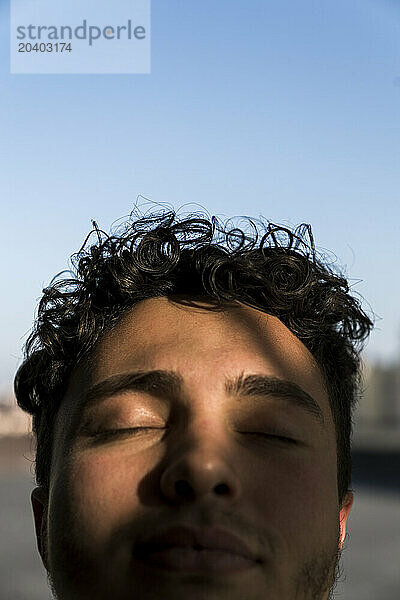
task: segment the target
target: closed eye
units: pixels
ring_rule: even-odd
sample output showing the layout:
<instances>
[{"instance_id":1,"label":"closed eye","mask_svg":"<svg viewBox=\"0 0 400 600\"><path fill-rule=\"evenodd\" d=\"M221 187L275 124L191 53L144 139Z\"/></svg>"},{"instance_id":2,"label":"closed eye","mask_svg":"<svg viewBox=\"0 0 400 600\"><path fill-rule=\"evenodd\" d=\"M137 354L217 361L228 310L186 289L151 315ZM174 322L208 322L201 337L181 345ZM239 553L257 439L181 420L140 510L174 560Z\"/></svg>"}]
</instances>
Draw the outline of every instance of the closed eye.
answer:
<instances>
[{"instance_id":1,"label":"closed eye","mask_svg":"<svg viewBox=\"0 0 400 600\"><path fill-rule=\"evenodd\" d=\"M109 429L97 429L89 434L92 437L99 439L108 439L123 436L131 436L138 437L142 434L149 433L153 431L164 431L166 427L152 427L148 426L146 427L123 428ZM273 433L263 432L242 431L241 434L249 436L260 437L266 440L276 441L287 444L295 444L299 443L295 439L285 436Z\"/></svg>"},{"instance_id":2,"label":"closed eye","mask_svg":"<svg viewBox=\"0 0 400 600\"><path fill-rule=\"evenodd\" d=\"M275 439L282 442L296 444L297 440L294 439L289 437L277 434L264 432L239 432L246 435L260 436L267 439Z\"/></svg>"},{"instance_id":3,"label":"closed eye","mask_svg":"<svg viewBox=\"0 0 400 600\"><path fill-rule=\"evenodd\" d=\"M95 437L106 438L115 437L121 435L130 435L137 436L142 433L146 433L150 431L157 430L161 430L159 431L166 429L163 427L137 427L133 428L124 428L105 430L100 429L96 431L91 434Z\"/></svg>"}]
</instances>

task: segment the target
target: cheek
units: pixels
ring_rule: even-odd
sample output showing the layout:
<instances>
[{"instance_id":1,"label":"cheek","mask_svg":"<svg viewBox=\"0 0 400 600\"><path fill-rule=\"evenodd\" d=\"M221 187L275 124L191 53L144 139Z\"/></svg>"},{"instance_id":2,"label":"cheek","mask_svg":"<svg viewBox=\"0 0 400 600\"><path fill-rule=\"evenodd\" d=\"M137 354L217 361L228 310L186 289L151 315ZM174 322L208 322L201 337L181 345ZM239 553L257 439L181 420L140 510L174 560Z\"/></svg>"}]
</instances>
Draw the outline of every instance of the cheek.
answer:
<instances>
[{"instance_id":1,"label":"cheek","mask_svg":"<svg viewBox=\"0 0 400 600\"><path fill-rule=\"evenodd\" d=\"M138 485L150 467L150 459L144 453L123 457L113 453L98 453L77 455L63 471L55 485L53 505L57 513L55 517L59 524L68 528L72 535L77 536L82 540L88 540L92 544L103 544L108 540L110 535L127 516L131 516L139 506L138 493Z\"/></svg>"},{"instance_id":2,"label":"cheek","mask_svg":"<svg viewBox=\"0 0 400 600\"><path fill-rule=\"evenodd\" d=\"M248 474L247 489L251 491L251 504L256 508L259 518L267 528L273 527L279 536L285 536L290 545L292 536L302 539L306 536L320 538L322 531L330 531L337 515L337 505L336 470L329 460L325 462L309 457L301 459L290 456L282 456L277 460L269 459L262 461L258 460L252 461L252 467Z\"/></svg>"}]
</instances>

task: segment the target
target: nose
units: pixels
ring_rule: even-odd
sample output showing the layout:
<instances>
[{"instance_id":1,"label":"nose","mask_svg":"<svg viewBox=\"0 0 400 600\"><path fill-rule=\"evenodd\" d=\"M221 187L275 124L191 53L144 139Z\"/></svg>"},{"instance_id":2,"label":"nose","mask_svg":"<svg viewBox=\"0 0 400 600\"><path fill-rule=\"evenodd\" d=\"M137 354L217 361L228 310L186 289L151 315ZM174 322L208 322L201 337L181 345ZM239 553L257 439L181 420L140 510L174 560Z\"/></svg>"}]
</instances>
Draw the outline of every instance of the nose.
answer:
<instances>
[{"instance_id":1,"label":"nose","mask_svg":"<svg viewBox=\"0 0 400 600\"><path fill-rule=\"evenodd\" d=\"M170 502L175 503L195 502L201 499L212 499L219 496L228 501L237 500L241 494L241 485L240 480L229 459L226 448L216 443L198 440L196 441L176 448L173 455L168 460L162 472L160 484L162 493Z\"/></svg>"}]
</instances>

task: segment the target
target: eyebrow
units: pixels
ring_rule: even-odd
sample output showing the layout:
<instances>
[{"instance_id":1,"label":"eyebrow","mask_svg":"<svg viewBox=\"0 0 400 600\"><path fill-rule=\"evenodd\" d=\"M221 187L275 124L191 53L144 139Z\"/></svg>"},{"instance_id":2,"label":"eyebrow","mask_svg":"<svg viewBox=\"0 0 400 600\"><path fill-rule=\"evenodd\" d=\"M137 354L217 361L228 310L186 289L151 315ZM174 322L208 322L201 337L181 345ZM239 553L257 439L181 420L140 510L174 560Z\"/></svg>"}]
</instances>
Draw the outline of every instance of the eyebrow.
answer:
<instances>
[{"instance_id":1,"label":"eyebrow","mask_svg":"<svg viewBox=\"0 0 400 600\"><path fill-rule=\"evenodd\" d=\"M97 405L106 399L115 395L131 391L141 391L158 398L177 397L182 395L184 380L181 374L175 371L161 370L152 370L148 371L139 371L131 373L114 375L96 384L89 389L83 400L81 407L82 411L93 405ZM228 396L240 398L269 397L280 399L312 416L321 426L325 427L325 419L319 403L309 394L294 382L263 374L252 374L245 376L242 372L238 377L225 379L225 391Z\"/></svg>"}]
</instances>

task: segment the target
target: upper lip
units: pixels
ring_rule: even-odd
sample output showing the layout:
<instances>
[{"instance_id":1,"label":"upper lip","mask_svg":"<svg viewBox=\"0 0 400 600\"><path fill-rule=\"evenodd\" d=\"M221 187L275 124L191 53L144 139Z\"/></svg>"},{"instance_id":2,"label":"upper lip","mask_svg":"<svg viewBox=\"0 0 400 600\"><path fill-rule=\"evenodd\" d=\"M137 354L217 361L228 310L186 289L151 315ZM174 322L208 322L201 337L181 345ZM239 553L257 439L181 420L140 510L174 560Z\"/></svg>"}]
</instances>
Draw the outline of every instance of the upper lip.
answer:
<instances>
[{"instance_id":1,"label":"upper lip","mask_svg":"<svg viewBox=\"0 0 400 600\"><path fill-rule=\"evenodd\" d=\"M214 527L202 528L189 527L184 525L171 528L147 538L143 543L139 544L138 551L141 554L147 554L173 546L190 547L197 549L212 549L223 550L235 554L240 555L252 560L257 560L257 558L244 542L232 533L224 529Z\"/></svg>"}]
</instances>

